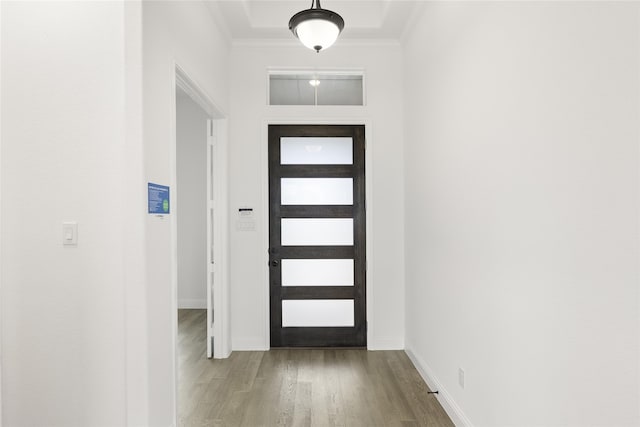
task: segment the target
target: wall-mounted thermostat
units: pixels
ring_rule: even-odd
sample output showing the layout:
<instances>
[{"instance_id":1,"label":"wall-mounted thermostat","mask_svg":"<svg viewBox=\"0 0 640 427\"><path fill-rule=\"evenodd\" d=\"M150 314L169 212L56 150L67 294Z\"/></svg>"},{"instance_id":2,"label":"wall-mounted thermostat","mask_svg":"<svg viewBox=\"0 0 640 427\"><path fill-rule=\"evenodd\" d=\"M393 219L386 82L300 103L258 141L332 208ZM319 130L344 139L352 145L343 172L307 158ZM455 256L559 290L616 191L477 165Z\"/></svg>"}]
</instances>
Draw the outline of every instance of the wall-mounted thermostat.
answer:
<instances>
[{"instance_id":1,"label":"wall-mounted thermostat","mask_svg":"<svg viewBox=\"0 0 640 427\"><path fill-rule=\"evenodd\" d=\"M253 219L253 208L247 207L240 207L238 210L238 215L239 219Z\"/></svg>"},{"instance_id":2,"label":"wall-mounted thermostat","mask_svg":"<svg viewBox=\"0 0 640 427\"><path fill-rule=\"evenodd\" d=\"M249 207L239 207L238 210L238 218L236 222L236 231L255 231L255 224L254 213L253 208Z\"/></svg>"}]
</instances>

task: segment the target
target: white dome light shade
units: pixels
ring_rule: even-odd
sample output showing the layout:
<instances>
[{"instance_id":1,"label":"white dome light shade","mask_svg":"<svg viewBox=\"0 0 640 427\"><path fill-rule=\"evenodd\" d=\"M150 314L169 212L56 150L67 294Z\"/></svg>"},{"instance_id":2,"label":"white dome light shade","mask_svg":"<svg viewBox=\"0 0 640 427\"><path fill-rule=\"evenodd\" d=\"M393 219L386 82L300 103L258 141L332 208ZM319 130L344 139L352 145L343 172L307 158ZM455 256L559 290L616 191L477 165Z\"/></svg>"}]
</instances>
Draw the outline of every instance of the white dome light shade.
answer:
<instances>
[{"instance_id":1,"label":"white dome light shade","mask_svg":"<svg viewBox=\"0 0 640 427\"><path fill-rule=\"evenodd\" d=\"M307 47L318 52L329 47L333 44L344 27L344 21L341 16L336 13L326 9L321 8L319 0L314 0L311 8L297 13L289 20L289 28L293 33Z\"/></svg>"},{"instance_id":2,"label":"white dome light shade","mask_svg":"<svg viewBox=\"0 0 640 427\"><path fill-rule=\"evenodd\" d=\"M340 30L337 25L329 21L321 19L313 19L302 22L298 25L295 32L300 41L308 48L314 50L319 51L327 48L334 44L340 32Z\"/></svg>"}]
</instances>

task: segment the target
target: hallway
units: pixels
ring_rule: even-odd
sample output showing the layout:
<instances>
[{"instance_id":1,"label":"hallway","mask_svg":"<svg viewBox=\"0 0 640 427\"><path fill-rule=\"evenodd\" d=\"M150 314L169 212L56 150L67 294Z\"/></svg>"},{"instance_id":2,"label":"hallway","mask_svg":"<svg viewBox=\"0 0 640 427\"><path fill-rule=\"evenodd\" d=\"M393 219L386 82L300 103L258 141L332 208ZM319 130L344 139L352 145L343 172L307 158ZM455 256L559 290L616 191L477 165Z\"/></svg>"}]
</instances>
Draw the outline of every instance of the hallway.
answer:
<instances>
[{"instance_id":1,"label":"hallway","mask_svg":"<svg viewBox=\"0 0 640 427\"><path fill-rule=\"evenodd\" d=\"M179 310L179 391L178 398L180 426L277 426L449 426L453 425L436 399L428 394L426 385L403 351L380 351L372 352L355 349L326 349L274 350L267 352L234 352L229 359L208 360L205 355L206 312L202 310Z\"/></svg>"}]
</instances>

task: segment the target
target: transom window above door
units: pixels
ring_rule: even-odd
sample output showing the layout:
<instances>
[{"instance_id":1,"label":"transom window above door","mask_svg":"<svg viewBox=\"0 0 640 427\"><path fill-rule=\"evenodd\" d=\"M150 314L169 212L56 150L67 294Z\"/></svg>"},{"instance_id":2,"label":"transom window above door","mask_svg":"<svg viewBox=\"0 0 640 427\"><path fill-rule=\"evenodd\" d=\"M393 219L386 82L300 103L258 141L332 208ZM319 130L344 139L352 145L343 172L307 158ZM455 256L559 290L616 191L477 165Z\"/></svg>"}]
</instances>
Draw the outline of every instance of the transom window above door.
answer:
<instances>
[{"instance_id":1,"label":"transom window above door","mask_svg":"<svg viewBox=\"0 0 640 427\"><path fill-rule=\"evenodd\" d=\"M360 106L364 105L364 71L281 71L269 70L269 105L291 105L330 106L347 105Z\"/></svg>"}]
</instances>

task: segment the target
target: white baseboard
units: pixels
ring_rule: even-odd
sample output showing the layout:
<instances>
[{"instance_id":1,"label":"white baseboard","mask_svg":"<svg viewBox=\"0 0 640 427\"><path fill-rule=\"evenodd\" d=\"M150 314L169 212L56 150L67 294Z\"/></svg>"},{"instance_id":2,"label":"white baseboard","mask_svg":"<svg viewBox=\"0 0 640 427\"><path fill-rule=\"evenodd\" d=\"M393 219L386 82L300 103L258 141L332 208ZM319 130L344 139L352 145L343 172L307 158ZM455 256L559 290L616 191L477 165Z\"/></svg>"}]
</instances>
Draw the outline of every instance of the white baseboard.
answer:
<instances>
[{"instance_id":1,"label":"white baseboard","mask_svg":"<svg viewBox=\"0 0 640 427\"><path fill-rule=\"evenodd\" d=\"M255 338L247 337L243 337L239 338L232 338L232 351L267 351L271 348L264 346L264 337L253 337Z\"/></svg>"},{"instance_id":2,"label":"white baseboard","mask_svg":"<svg viewBox=\"0 0 640 427\"><path fill-rule=\"evenodd\" d=\"M473 427L472 423L457 404L452 397L442 385L433 372L424 361L415 354L410 348L406 348L405 352L411 360L418 371L429 387L433 391L438 391L436 397L443 408L449 416L454 424L459 427Z\"/></svg>"},{"instance_id":3,"label":"white baseboard","mask_svg":"<svg viewBox=\"0 0 640 427\"><path fill-rule=\"evenodd\" d=\"M402 340L395 337L381 337L373 338L369 337L368 339L367 350L374 351L397 350L404 350L404 344Z\"/></svg>"},{"instance_id":4,"label":"white baseboard","mask_svg":"<svg viewBox=\"0 0 640 427\"><path fill-rule=\"evenodd\" d=\"M179 300L178 301L178 308L181 309L205 309L207 308L206 299L181 299Z\"/></svg>"}]
</instances>

